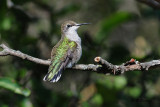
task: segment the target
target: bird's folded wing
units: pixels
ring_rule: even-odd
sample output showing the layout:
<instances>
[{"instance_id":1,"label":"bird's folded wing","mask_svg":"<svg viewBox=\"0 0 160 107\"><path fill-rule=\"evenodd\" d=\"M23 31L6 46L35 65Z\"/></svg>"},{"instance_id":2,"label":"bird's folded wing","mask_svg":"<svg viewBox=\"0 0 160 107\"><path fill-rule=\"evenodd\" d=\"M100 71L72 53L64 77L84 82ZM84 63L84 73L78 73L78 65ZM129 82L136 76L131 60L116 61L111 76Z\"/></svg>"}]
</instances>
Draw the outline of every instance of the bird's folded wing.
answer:
<instances>
[{"instance_id":1,"label":"bird's folded wing","mask_svg":"<svg viewBox=\"0 0 160 107\"><path fill-rule=\"evenodd\" d=\"M77 43L73 42L72 43L73 46L69 45L66 47L68 48L62 51L57 51L57 53L55 53L51 60L52 60L50 66L49 65L49 70L47 74L46 75L43 80L45 81L56 82L60 79L61 75L62 72L71 61L73 57L73 54L75 50L77 45L75 44Z\"/></svg>"}]
</instances>

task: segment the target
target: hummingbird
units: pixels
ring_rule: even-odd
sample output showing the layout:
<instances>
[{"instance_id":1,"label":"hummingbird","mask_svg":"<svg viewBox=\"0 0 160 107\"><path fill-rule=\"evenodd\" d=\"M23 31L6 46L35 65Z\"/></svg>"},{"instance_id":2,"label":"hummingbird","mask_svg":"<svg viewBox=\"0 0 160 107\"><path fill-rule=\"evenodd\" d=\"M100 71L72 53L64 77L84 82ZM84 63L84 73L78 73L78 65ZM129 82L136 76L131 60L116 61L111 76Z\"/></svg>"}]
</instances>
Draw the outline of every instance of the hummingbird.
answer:
<instances>
[{"instance_id":1,"label":"hummingbird","mask_svg":"<svg viewBox=\"0 0 160 107\"><path fill-rule=\"evenodd\" d=\"M73 21L65 21L61 26L61 38L59 42L54 46L51 52L51 62L49 67L48 72L45 76L43 80L46 81L52 82L56 82L60 79L62 72L63 71L67 68L70 68L76 64L79 60L82 54L81 39L78 34L77 31L78 28L83 25L87 25L91 23L83 23L79 24Z\"/></svg>"}]
</instances>

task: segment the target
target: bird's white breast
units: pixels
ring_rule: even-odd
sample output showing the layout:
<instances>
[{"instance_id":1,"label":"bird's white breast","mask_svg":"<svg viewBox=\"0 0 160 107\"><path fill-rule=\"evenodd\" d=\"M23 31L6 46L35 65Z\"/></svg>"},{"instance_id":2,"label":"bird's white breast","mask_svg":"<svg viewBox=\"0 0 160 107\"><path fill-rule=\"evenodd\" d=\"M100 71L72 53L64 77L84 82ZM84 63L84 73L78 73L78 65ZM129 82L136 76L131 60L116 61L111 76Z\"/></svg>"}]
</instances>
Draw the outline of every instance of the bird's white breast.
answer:
<instances>
[{"instance_id":1,"label":"bird's white breast","mask_svg":"<svg viewBox=\"0 0 160 107\"><path fill-rule=\"evenodd\" d=\"M66 36L69 40L77 42L80 42L81 44L81 39L78 34L77 32L77 28L79 27L75 26L71 27L73 28L68 29L67 33L66 31Z\"/></svg>"}]
</instances>

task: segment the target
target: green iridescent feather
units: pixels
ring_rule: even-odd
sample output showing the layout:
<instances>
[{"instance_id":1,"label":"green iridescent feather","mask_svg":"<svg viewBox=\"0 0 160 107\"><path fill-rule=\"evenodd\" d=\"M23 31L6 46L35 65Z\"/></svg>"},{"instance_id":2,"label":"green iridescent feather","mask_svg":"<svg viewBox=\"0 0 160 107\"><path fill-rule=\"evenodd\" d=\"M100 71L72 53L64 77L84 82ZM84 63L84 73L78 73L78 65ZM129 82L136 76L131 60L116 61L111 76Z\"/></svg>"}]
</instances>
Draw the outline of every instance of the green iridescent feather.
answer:
<instances>
[{"instance_id":1,"label":"green iridescent feather","mask_svg":"<svg viewBox=\"0 0 160 107\"><path fill-rule=\"evenodd\" d=\"M53 82L58 80L60 77L58 76L61 76L61 73L65 68L69 62L71 60L69 60L72 56L73 53L76 48L77 44L75 43L77 42L71 41L65 37L63 38L59 41L59 42L52 50L51 59L51 63L49 67L48 73L47 74L44 78L45 82L46 80L49 81L53 81Z\"/></svg>"}]
</instances>

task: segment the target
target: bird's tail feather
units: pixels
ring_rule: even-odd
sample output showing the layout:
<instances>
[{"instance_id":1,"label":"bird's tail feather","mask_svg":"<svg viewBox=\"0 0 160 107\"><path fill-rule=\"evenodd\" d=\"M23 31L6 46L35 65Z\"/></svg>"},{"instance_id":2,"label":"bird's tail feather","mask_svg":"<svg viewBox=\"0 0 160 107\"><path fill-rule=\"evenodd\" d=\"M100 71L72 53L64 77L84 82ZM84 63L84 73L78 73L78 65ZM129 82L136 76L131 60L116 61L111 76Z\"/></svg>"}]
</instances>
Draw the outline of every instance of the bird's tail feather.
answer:
<instances>
[{"instance_id":1,"label":"bird's tail feather","mask_svg":"<svg viewBox=\"0 0 160 107\"><path fill-rule=\"evenodd\" d=\"M49 71L45 76L43 79L45 81L56 82L60 79L63 68L63 64L59 63L55 64L55 66L50 65L49 70Z\"/></svg>"}]
</instances>

